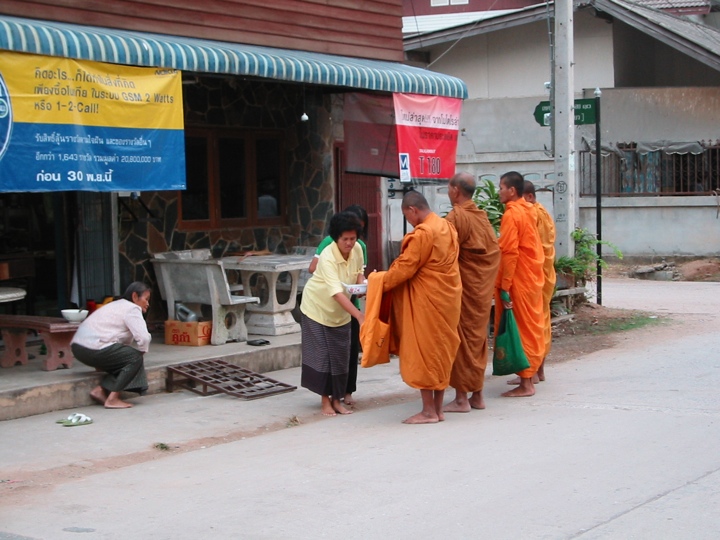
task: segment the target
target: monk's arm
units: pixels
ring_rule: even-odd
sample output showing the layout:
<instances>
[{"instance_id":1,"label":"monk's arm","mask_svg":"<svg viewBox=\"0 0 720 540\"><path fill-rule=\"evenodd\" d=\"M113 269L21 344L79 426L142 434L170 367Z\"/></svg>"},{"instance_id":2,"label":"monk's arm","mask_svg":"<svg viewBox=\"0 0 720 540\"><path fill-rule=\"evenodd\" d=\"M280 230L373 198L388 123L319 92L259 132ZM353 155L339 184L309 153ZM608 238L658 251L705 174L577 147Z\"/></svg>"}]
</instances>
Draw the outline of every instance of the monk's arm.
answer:
<instances>
[{"instance_id":1,"label":"monk's arm","mask_svg":"<svg viewBox=\"0 0 720 540\"><path fill-rule=\"evenodd\" d=\"M425 232L420 230L416 229L405 245L400 255L392 264L386 274L383 284L383 291L386 292L406 281L412 278L426 261L429 256L432 246L430 240Z\"/></svg>"},{"instance_id":2,"label":"monk's arm","mask_svg":"<svg viewBox=\"0 0 720 540\"><path fill-rule=\"evenodd\" d=\"M508 211L501 222L499 244L501 251L501 266L497 281L498 285L502 290L509 291L512 286L519 255L519 241L518 226L512 213Z\"/></svg>"}]
</instances>

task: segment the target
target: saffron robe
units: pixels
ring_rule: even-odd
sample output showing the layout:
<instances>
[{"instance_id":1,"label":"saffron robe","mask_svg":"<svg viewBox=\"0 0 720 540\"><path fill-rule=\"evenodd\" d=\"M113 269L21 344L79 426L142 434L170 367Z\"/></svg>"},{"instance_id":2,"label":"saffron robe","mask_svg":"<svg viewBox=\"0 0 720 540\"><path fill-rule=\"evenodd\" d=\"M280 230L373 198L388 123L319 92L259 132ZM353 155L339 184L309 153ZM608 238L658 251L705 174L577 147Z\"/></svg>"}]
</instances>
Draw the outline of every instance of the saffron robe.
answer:
<instances>
[{"instance_id":1,"label":"saffron robe","mask_svg":"<svg viewBox=\"0 0 720 540\"><path fill-rule=\"evenodd\" d=\"M544 257L543 274L544 272L543 299L544 329L545 348L544 357L547 357L551 349L552 344L551 311L550 307L556 284L556 274L554 265L555 261L555 249L556 231L553 219L544 207L539 203L535 201L534 206L537 213L537 225L540 238L543 247Z\"/></svg>"},{"instance_id":2,"label":"saffron robe","mask_svg":"<svg viewBox=\"0 0 720 540\"><path fill-rule=\"evenodd\" d=\"M383 277L383 291L393 290L390 324L391 330L390 352L400 356L400 372L404 382L414 388L424 390L444 390L448 386L453 362L460 342L457 330L460 317L462 288L458 265L458 246L457 233L453 225L431 212L415 229L404 237L400 254Z\"/></svg>"},{"instance_id":3,"label":"saffron robe","mask_svg":"<svg viewBox=\"0 0 720 540\"><path fill-rule=\"evenodd\" d=\"M452 369L450 385L460 392L477 392L483 389L488 357L488 326L491 313L495 280L500 262L500 252L496 235L485 211L478 208L471 199L455 206L446 218L457 229L459 245L459 267L462 285L462 306L458 331L460 343Z\"/></svg>"},{"instance_id":4,"label":"saffron robe","mask_svg":"<svg viewBox=\"0 0 720 540\"><path fill-rule=\"evenodd\" d=\"M507 203L501 222L499 242L501 253L501 261L496 280L495 313L495 329L499 328L503 307L500 297L500 290L506 290L510 296L524 351L531 366L517 374L523 378L531 378L537 371L543 360L545 348L543 307L542 292L545 280L543 270L545 257L537 226L537 212L531 204L521 198Z\"/></svg>"}]
</instances>

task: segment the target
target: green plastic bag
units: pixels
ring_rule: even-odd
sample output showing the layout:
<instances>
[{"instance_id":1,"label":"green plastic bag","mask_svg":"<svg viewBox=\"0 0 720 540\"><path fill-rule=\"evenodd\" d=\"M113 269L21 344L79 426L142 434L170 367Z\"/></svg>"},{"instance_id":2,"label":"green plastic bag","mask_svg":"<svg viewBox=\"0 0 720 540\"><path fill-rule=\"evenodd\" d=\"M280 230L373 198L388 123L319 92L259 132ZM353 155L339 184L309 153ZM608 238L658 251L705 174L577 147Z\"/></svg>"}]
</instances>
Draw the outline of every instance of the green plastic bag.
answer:
<instances>
[{"instance_id":1,"label":"green plastic bag","mask_svg":"<svg viewBox=\"0 0 720 540\"><path fill-rule=\"evenodd\" d=\"M499 328L496 334L494 345L493 362L493 375L500 376L514 374L530 367L529 363L523 349L517 324L512 309L505 309L502 314ZM508 303L510 300L509 294L505 291L501 291L501 300Z\"/></svg>"}]
</instances>

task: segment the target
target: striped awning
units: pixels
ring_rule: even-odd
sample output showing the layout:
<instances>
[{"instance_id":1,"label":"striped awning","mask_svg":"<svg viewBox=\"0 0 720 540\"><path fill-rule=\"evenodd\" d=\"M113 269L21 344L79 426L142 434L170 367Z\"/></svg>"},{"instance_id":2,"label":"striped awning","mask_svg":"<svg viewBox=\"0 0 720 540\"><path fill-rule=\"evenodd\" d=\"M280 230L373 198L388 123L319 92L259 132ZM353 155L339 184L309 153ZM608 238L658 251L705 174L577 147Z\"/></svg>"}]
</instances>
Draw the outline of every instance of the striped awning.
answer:
<instances>
[{"instance_id":1,"label":"striped awning","mask_svg":"<svg viewBox=\"0 0 720 540\"><path fill-rule=\"evenodd\" d=\"M0 15L0 50L5 50L137 66L173 68L190 72L242 75L286 81L388 92L424 94L460 98L467 98L467 88L463 81L454 77L398 63L291 50L173 36L26 19Z\"/></svg>"}]
</instances>

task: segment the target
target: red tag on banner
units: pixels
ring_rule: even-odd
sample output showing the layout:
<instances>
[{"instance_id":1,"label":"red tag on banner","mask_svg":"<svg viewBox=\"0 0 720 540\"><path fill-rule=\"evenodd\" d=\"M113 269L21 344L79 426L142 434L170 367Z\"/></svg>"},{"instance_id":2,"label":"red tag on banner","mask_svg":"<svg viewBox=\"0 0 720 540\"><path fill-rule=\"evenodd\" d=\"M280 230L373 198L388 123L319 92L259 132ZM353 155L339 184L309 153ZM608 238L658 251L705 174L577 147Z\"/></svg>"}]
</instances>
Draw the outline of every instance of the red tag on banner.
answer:
<instances>
[{"instance_id":1,"label":"red tag on banner","mask_svg":"<svg viewBox=\"0 0 720 540\"><path fill-rule=\"evenodd\" d=\"M462 99L414 94L402 94L394 93L395 118L401 182L408 182L414 179L449 179L455 174L456 154Z\"/></svg>"}]
</instances>

